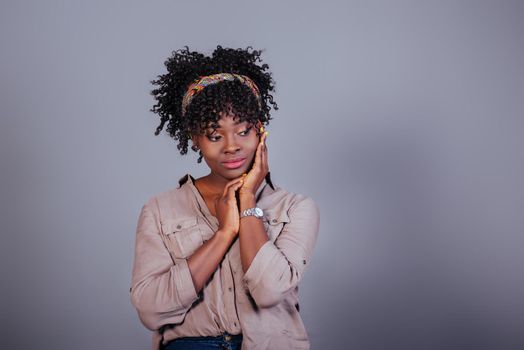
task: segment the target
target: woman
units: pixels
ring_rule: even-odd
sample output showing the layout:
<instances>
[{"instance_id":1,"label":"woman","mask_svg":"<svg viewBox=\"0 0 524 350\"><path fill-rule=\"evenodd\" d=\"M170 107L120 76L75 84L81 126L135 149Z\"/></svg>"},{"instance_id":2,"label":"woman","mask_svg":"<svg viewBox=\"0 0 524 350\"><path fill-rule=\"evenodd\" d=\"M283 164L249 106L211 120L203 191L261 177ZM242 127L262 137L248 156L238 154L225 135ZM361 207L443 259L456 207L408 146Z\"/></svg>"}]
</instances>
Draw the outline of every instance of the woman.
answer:
<instances>
[{"instance_id":1,"label":"woman","mask_svg":"<svg viewBox=\"0 0 524 350\"><path fill-rule=\"evenodd\" d=\"M154 331L153 349L309 349L309 341L299 313L298 284L309 262L317 237L319 225L318 208L309 197L288 192L272 184L269 172L265 126L270 120L270 104L278 109L270 93L275 88L267 64L260 65L260 51L245 49L229 49L218 46L211 57L184 49L176 51L166 60L167 73L152 82L157 86L152 92L157 102L151 110L160 116L160 124L156 130L157 136L167 122L167 132L177 141L180 152L186 155L190 141L192 150L199 153L198 163L204 159L210 170L209 174L195 180L189 173L180 179L178 187L151 197L142 208L137 225L135 255L132 279L131 300L145 326Z\"/></svg>"}]
</instances>

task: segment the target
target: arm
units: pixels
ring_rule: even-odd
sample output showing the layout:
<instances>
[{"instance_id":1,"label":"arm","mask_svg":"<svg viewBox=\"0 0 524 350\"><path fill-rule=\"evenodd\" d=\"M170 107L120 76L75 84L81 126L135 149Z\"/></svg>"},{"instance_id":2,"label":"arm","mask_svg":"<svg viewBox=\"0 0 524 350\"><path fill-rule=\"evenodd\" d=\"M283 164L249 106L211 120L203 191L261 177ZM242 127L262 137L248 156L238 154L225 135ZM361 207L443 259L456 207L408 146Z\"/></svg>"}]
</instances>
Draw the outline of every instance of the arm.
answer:
<instances>
[{"instance_id":1,"label":"arm","mask_svg":"<svg viewBox=\"0 0 524 350\"><path fill-rule=\"evenodd\" d=\"M252 168L246 176L242 185L239 190L240 211L256 206L255 194L269 170L268 162L267 149L265 142L268 134L262 126L260 129L260 140L256 151L254 164ZM259 250L268 240L268 236L260 219L253 217L245 217L240 220L239 229L239 240L242 269L244 273L247 271L253 259Z\"/></svg>"},{"instance_id":2,"label":"arm","mask_svg":"<svg viewBox=\"0 0 524 350\"><path fill-rule=\"evenodd\" d=\"M292 290L297 286L310 259L317 238L319 227L319 211L315 203L310 198L304 197L289 208L290 223L285 224L275 243L269 241L262 222L258 219L253 217L242 218L240 222L239 234L241 262L245 274L243 279L257 305L261 307L270 307L277 304ZM244 179L244 185L239 189L240 211L255 206L255 191L260 185L269 170L267 150L265 142L268 133L263 133L257 150L253 167Z\"/></svg>"},{"instance_id":3,"label":"arm","mask_svg":"<svg viewBox=\"0 0 524 350\"><path fill-rule=\"evenodd\" d=\"M296 203L289 209L290 222L285 225L275 242L267 241L261 245L252 259L243 279L258 307L271 307L282 301L288 293L296 287L301 279L305 270L309 263L317 239L319 227L319 211L315 203L309 197L305 197ZM257 231L243 231L243 224L241 222L240 239L247 243L244 248L250 244L252 250L258 236ZM249 259L251 253L249 248L242 251L241 245L241 258ZM250 240L252 232L256 238Z\"/></svg>"},{"instance_id":4,"label":"arm","mask_svg":"<svg viewBox=\"0 0 524 350\"><path fill-rule=\"evenodd\" d=\"M241 262L244 274L248 269L252 261L261 247L269 240L261 219L251 216L240 218L239 239ZM256 206L255 196L251 193L244 193L239 195L240 203L240 212L246 209L251 208Z\"/></svg>"},{"instance_id":5,"label":"arm","mask_svg":"<svg viewBox=\"0 0 524 350\"><path fill-rule=\"evenodd\" d=\"M137 310L142 323L151 330L155 330L167 323L180 323L191 305L197 298L197 293L192 282L187 260L175 265L162 240L159 224L151 208L155 203L148 202L142 208L139 218L136 234L134 263L132 276L131 299L132 304Z\"/></svg>"},{"instance_id":6,"label":"arm","mask_svg":"<svg viewBox=\"0 0 524 350\"><path fill-rule=\"evenodd\" d=\"M131 301L136 309L143 324L151 330L156 330L165 324L174 323L181 323L193 303L198 297L198 293L216 269L238 232L238 212L234 192L242 183L238 180L234 180L227 184L223 195L217 204L217 212L220 224L219 230L187 259L175 264L172 259L162 240L159 224L151 208L154 204L150 202L143 206L138 221L136 237L135 255L132 278Z\"/></svg>"},{"instance_id":7,"label":"arm","mask_svg":"<svg viewBox=\"0 0 524 350\"><path fill-rule=\"evenodd\" d=\"M211 276L216 270L230 246L238 234L239 228L239 216L237 202L235 192L243 185L243 178L238 178L228 182L225 187L222 195L215 204L219 224L219 228L212 238L206 242L195 252L191 256L188 260L189 267L195 288L198 292L202 289Z\"/></svg>"}]
</instances>

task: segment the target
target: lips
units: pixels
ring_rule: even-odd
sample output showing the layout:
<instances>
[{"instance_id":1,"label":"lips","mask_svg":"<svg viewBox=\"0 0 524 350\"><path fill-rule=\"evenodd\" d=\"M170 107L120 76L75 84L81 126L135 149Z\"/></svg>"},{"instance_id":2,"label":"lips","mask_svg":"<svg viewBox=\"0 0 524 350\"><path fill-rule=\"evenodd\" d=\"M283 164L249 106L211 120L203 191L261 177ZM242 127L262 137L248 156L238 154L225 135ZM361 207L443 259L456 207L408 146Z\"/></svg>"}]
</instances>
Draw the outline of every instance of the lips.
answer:
<instances>
[{"instance_id":1,"label":"lips","mask_svg":"<svg viewBox=\"0 0 524 350\"><path fill-rule=\"evenodd\" d=\"M234 159L223 162L222 163L224 166L225 167L229 169L236 169L245 164L246 158L238 158Z\"/></svg>"}]
</instances>

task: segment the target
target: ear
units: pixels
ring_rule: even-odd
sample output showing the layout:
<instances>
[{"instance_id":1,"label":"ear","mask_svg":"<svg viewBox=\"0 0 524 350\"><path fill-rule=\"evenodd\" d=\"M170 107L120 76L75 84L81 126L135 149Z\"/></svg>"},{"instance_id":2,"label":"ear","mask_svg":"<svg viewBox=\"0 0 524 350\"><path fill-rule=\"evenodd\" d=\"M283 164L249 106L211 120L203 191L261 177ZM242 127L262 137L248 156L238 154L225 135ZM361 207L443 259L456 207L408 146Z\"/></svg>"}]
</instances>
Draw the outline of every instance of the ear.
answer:
<instances>
[{"instance_id":1,"label":"ear","mask_svg":"<svg viewBox=\"0 0 524 350\"><path fill-rule=\"evenodd\" d=\"M191 138L192 145L195 147L200 148L199 143L199 139L196 135L192 135Z\"/></svg>"}]
</instances>

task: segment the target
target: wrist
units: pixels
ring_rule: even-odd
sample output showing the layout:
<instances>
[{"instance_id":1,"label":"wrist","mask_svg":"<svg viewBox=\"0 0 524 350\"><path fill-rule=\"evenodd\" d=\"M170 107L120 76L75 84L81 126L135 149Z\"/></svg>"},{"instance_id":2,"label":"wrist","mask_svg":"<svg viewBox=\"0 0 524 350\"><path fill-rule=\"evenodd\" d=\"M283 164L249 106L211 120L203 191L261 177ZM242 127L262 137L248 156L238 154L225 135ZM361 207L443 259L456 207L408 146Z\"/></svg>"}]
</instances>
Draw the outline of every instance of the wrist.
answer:
<instances>
[{"instance_id":1,"label":"wrist","mask_svg":"<svg viewBox=\"0 0 524 350\"><path fill-rule=\"evenodd\" d=\"M219 228L215 233L214 237L222 242L229 244L232 242L235 237L237 233L232 230L228 230L223 228Z\"/></svg>"},{"instance_id":2,"label":"wrist","mask_svg":"<svg viewBox=\"0 0 524 350\"><path fill-rule=\"evenodd\" d=\"M255 193L249 190L243 191L239 190L239 198L242 199L246 199L255 198Z\"/></svg>"},{"instance_id":3,"label":"wrist","mask_svg":"<svg viewBox=\"0 0 524 350\"><path fill-rule=\"evenodd\" d=\"M255 196L255 192L251 189L244 188L240 188L238 191L240 197L246 196L245 197L253 196L253 197Z\"/></svg>"},{"instance_id":4,"label":"wrist","mask_svg":"<svg viewBox=\"0 0 524 350\"><path fill-rule=\"evenodd\" d=\"M251 208L256 206L256 202L255 195L253 194L243 194L245 195L240 194L239 198L240 206L240 212L241 212L246 209Z\"/></svg>"},{"instance_id":5,"label":"wrist","mask_svg":"<svg viewBox=\"0 0 524 350\"><path fill-rule=\"evenodd\" d=\"M240 214L240 220L242 221L243 218L248 218L252 217L257 219L261 219L264 217L264 213L262 209L258 207L253 207L242 211Z\"/></svg>"}]
</instances>

